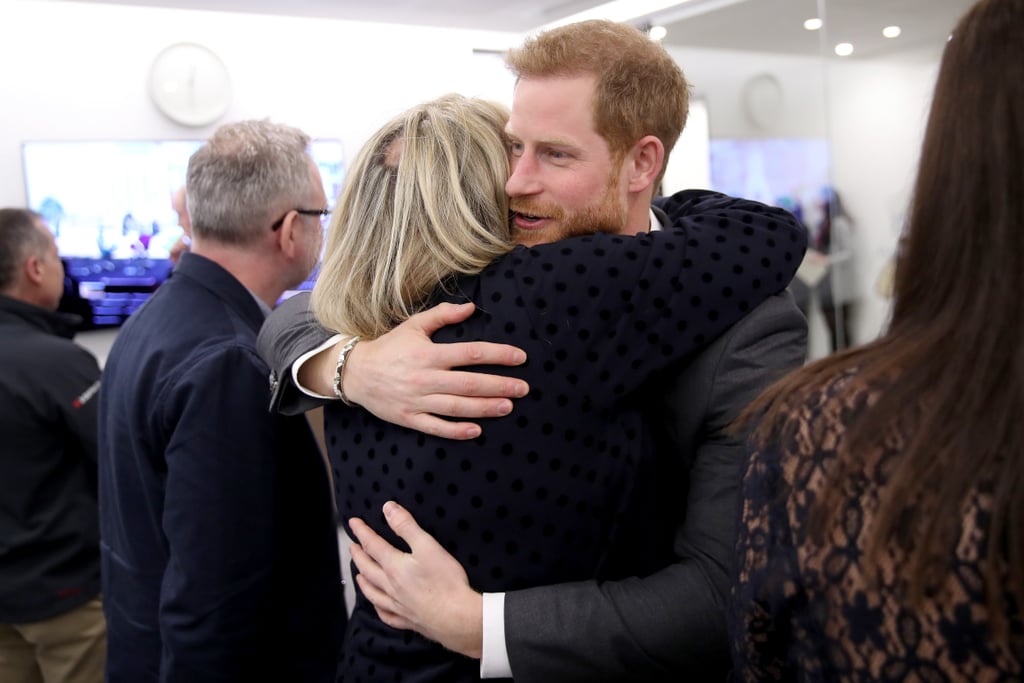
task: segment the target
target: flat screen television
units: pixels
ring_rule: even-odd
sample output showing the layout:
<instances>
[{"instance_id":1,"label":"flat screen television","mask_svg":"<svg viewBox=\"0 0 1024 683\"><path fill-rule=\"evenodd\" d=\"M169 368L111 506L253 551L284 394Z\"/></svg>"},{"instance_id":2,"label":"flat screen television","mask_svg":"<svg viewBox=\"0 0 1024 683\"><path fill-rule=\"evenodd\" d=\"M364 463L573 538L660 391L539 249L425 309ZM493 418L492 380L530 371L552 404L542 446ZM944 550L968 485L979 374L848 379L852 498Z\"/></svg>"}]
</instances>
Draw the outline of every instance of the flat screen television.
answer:
<instances>
[{"instance_id":1,"label":"flat screen television","mask_svg":"<svg viewBox=\"0 0 1024 683\"><path fill-rule=\"evenodd\" d=\"M815 215L823 187L829 184L829 155L827 141L821 138L720 139L710 140L711 189L731 195L759 201L788 209L804 221L813 224L819 218Z\"/></svg>"},{"instance_id":2,"label":"flat screen television","mask_svg":"<svg viewBox=\"0 0 1024 683\"><path fill-rule=\"evenodd\" d=\"M27 206L42 214L54 233L60 253L65 262L70 297L79 297L89 302L92 314L84 327L120 325L166 279L170 271L169 250L182 233L170 204L171 194L184 184L189 157L202 144L203 140L140 140L132 141L30 141L21 143ZM333 203L340 191L345 169L344 147L339 139L317 139L311 143L311 153L319 168L329 200ZM314 275L299 288L311 289Z\"/></svg>"}]
</instances>

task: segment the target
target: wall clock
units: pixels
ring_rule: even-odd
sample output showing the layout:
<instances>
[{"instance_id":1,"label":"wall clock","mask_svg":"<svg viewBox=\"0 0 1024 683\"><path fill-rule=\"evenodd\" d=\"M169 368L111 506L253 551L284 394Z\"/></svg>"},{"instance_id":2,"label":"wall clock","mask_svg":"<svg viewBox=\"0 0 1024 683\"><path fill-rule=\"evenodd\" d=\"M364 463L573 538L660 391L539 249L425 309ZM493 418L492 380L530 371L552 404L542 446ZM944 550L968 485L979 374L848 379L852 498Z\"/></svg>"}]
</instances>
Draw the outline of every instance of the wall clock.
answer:
<instances>
[{"instance_id":1,"label":"wall clock","mask_svg":"<svg viewBox=\"0 0 1024 683\"><path fill-rule=\"evenodd\" d=\"M781 83L774 75L766 73L760 73L748 79L742 87L741 94L743 110L749 122L757 128L766 131L770 130L778 124L782 117L784 106L784 93Z\"/></svg>"},{"instance_id":2,"label":"wall clock","mask_svg":"<svg viewBox=\"0 0 1024 683\"><path fill-rule=\"evenodd\" d=\"M182 42L170 45L157 54L150 68L148 85L150 97L159 110L169 118L182 125L195 127L208 125L222 117L227 110L231 97L230 77L226 66L214 52L199 43Z\"/></svg>"}]
</instances>

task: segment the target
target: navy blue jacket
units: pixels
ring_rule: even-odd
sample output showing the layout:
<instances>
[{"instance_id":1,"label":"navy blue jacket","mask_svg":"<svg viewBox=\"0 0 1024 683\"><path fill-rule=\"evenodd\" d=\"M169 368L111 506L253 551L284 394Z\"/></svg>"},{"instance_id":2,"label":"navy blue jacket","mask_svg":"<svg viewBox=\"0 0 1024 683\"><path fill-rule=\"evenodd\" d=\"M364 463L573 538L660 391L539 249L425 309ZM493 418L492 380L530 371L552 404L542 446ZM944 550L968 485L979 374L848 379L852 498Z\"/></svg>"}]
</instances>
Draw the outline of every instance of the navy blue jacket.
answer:
<instances>
[{"instance_id":1,"label":"navy blue jacket","mask_svg":"<svg viewBox=\"0 0 1024 683\"><path fill-rule=\"evenodd\" d=\"M100 590L96 481L96 400L100 371L95 358L88 351L71 341L75 319L9 297L0 296L0 419L0 623L33 622L60 615L96 597Z\"/></svg>"},{"instance_id":2,"label":"navy blue jacket","mask_svg":"<svg viewBox=\"0 0 1024 683\"><path fill-rule=\"evenodd\" d=\"M334 681L339 635L344 624L336 533L327 472L305 418L272 416L266 411L268 370L254 348L263 315L254 297L227 270L200 256L186 253L172 276L122 328L110 353L100 397L100 514L104 605L108 623L107 682Z\"/></svg>"}]
</instances>

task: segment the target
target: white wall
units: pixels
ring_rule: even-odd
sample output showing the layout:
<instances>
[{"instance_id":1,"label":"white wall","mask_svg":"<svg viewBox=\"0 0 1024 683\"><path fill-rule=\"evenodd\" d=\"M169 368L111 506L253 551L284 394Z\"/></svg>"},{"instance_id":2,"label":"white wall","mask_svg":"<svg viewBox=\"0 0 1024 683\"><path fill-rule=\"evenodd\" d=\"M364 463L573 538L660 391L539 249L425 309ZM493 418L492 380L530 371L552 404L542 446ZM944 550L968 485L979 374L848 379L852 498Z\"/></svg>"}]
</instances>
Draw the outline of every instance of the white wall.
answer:
<instances>
[{"instance_id":1,"label":"white wall","mask_svg":"<svg viewBox=\"0 0 1024 683\"><path fill-rule=\"evenodd\" d=\"M712 138L757 138L822 137L826 135L823 67L820 59L758 52L736 52L698 48L669 48L669 52L681 66L696 95L706 100L710 119L710 134ZM781 88L780 108L767 127L748 118L744 108L744 85L752 78L761 74L769 74L775 77Z\"/></svg>"},{"instance_id":2,"label":"white wall","mask_svg":"<svg viewBox=\"0 0 1024 683\"><path fill-rule=\"evenodd\" d=\"M195 40L211 48L225 62L233 78L233 102L223 120L268 117L300 127L315 137L342 138L350 158L369 134L388 117L417 102L453 91L510 102L512 79L498 59L473 55L474 48L503 50L521 41L521 35L392 26L348 22L36 0L0 0L0 24L5 28L0 47L0 94L0 205L25 205L19 143L29 139L167 139L206 137L217 125L192 130L165 119L147 97L147 72L154 55L171 43Z\"/></svg>"},{"instance_id":3,"label":"white wall","mask_svg":"<svg viewBox=\"0 0 1024 683\"><path fill-rule=\"evenodd\" d=\"M865 341L875 337L888 321L890 303L876 291L876 284L883 269L894 253L912 192L923 134L937 71L937 58L933 60L901 62L835 62L829 68L829 94L833 184L840 192L854 225L862 303L857 313L855 339Z\"/></svg>"}]
</instances>

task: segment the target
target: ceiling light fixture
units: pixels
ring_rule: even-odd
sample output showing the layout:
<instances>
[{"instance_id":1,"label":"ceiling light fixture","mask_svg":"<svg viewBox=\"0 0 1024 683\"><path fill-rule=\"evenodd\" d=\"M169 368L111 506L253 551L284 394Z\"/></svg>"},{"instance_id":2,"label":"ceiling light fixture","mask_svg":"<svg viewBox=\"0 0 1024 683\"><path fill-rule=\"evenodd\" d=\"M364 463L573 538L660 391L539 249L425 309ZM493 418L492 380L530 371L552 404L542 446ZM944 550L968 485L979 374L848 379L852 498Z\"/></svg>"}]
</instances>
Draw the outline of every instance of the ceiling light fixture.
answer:
<instances>
[{"instance_id":1,"label":"ceiling light fixture","mask_svg":"<svg viewBox=\"0 0 1024 683\"><path fill-rule=\"evenodd\" d=\"M901 28L898 26L888 26L882 29L883 36L887 38L895 38L901 36Z\"/></svg>"},{"instance_id":2,"label":"ceiling light fixture","mask_svg":"<svg viewBox=\"0 0 1024 683\"><path fill-rule=\"evenodd\" d=\"M822 19L815 17L816 18L811 18L804 21L803 26L807 31L813 31L821 29L823 25Z\"/></svg>"},{"instance_id":3,"label":"ceiling light fixture","mask_svg":"<svg viewBox=\"0 0 1024 683\"><path fill-rule=\"evenodd\" d=\"M651 24L667 25L683 19L713 11L731 5L750 1L748 0L614 0L586 10L548 22L534 31L546 30L571 23L593 19L603 19L620 22L629 22L633 20L644 18Z\"/></svg>"},{"instance_id":4,"label":"ceiling light fixture","mask_svg":"<svg viewBox=\"0 0 1024 683\"><path fill-rule=\"evenodd\" d=\"M659 26L652 26L648 32L649 36L652 40L659 41L663 39L667 34L667 29L663 26L657 25Z\"/></svg>"},{"instance_id":5,"label":"ceiling light fixture","mask_svg":"<svg viewBox=\"0 0 1024 683\"><path fill-rule=\"evenodd\" d=\"M840 43L835 46L834 50L837 55L843 57L848 56L853 53L854 49L853 44L846 42Z\"/></svg>"}]
</instances>

